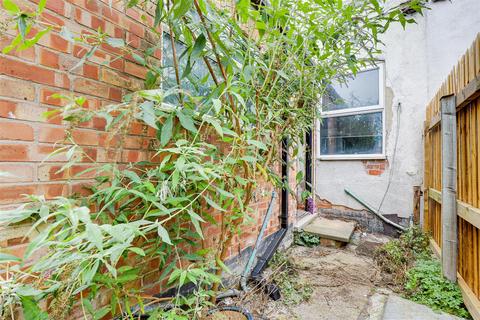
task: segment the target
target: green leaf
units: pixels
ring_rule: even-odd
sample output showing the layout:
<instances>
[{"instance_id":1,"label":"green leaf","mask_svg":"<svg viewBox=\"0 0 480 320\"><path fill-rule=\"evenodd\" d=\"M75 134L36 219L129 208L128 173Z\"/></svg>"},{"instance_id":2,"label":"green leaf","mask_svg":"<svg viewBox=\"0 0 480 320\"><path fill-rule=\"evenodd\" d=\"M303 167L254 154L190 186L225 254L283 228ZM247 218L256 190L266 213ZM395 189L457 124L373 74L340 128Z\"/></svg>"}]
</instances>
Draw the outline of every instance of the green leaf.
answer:
<instances>
[{"instance_id":1,"label":"green leaf","mask_svg":"<svg viewBox=\"0 0 480 320\"><path fill-rule=\"evenodd\" d=\"M141 183L141 180L139 176L135 172L127 170L122 171L123 175L131 180L136 183Z\"/></svg>"},{"instance_id":2,"label":"green leaf","mask_svg":"<svg viewBox=\"0 0 480 320\"><path fill-rule=\"evenodd\" d=\"M185 15L190 9L192 7L193 1L194 0L176 0L174 5L172 9L173 11L173 15L175 19L178 19Z\"/></svg>"},{"instance_id":3,"label":"green leaf","mask_svg":"<svg viewBox=\"0 0 480 320\"><path fill-rule=\"evenodd\" d=\"M132 52L132 56L135 60L135 61L144 66L146 65L146 60L141 56L137 54L133 53Z\"/></svg>"},{"instance_id":4,"label":"green leaf","mask_svg":"<svg viewBox=\"0 0 480 320\"><path fill-rule=\"evenodd\" d=\"M5 262L20 262L21 260L21 259L13 255L4 253L0 253L0 263Z\"/></svg>"},{"instance_id":5,"label":"green leaf","mask_svg":"<svg viewBox=\"0 0 480 320\"><path fill-rule=\"evenodd\" d=\"M222 211L227 211L223 208L218 204L212 200L207 196L204 196L204 198L209 205L217 210Z\"/></svg>"},{"instance_id":6,"label":"green leaf","mask_svg":"<svg viewBox=\"0 0 480 320\"><path fill-rule=\"evenodd\" d=\"M23 310L23 315L25 320L48 320L48 316L45 312L41 310L34 299L30 297L21 297L21 302Z\"/></svg>"},{"instance_id":7,"label":"green leaf","mask_svg":"<svg viewBox=\"0 0 480 320\"><path fill-rule=\"evenodd\" d=\"M129 250L141 256L145 256L146 255L144 250L138 247L132 247L127 250Z\"/></svg>"},{"instance_id":8,"label":"green leaf","mask_svg":"<svg viewBox=\"0 0 480 320\"><path fill-rule=\"evenodd\" d=\"M26 16L27 15L23 14L18 17L17 22L18 29L21 36L22 40L25 40L27 31Z\"/></svg>"},{"instance_id":9,"label":"green leaf","mask_svg":"<svg viewBox=\"0 0 480 320\"><path fill-rule=\"evenodd\" d=\"M202 52L205 47L206 43L206 39L202 32L195 41L191 54L191 57L195 59L199 58L200 57Z\"/></svg>"},{"instance_id":10,"label":"green leaf","mask_svg":"<svg viewBox=\"0 0 480 320\"><path fill-rule=\"evenodd\" d=\"M247 143L251 145L255 146L260 149L265 150L267 150L267 146L262 142L257 140L247 140Z\"/></svg>"},{"instance_id":11,"label":"green leaf","mask_svg":"<svg viewBox=\"0 0 480 320\"><path fill-rule=\"evenodd\" d=\"M200 222L205 222L199 215L194 212L190 210L188 212L191 218L191 222L192 222L194 226L196 231L201 238L204 239L203 233L200 224Z\"/></svg>"},{"instance_id":12,"label":"green leaf","mask_svg":"<svg viewBox=\"0 0 480 320\"><path fill-rule=\"evenodd\" d=\"M12 1L10 0L3 0L3 6L5 10L6 10L12 14L16 14L20 12L20 10L18 6Z\"/></svg>"},{"instance_id":13,"label":"green leaf","mask_svg":"<svg viewBox=\"0 0 480 320\"><path fill-rule=\"evenodd\" d=\"M195 133L197 132L197 128L195 127L193 119L189 116L184 113L180 110L176 110L178 111L176 113L182 127L191 132Z\"/></svg>"},{"instance_id":14,"label":"green leaf","mask_svg":"<svg viewBox=\"0 0 480 320\"><path fill-rule=\"evenodd\" d=\"M91 223L90 223L86 225L86 231L88 238L99 250L103 250L103 236L101 230L98 226L98 225Z\"/></svg>"},{"instance_id":15,"label":"green leaf","mask_svg":"<svg viewBox=\"0 0 480 320\"><path fill-rule=\"evenodd\" d=\"M158 0L157 3L155 10L155 14L154 25L155 27L159 25L163 18L164 4L163 0Z\"/></svg>"},{"instance_id":16,"label":"green leaf","mask_svg":"<svg viewBox=\"0 0 480 320\"><path fill-rule=\"evenodd\" d=\"M28 296L33 297L39 295L43 293L43 291L39 290L28 285L24 285L20 286L15 289L15 293L21 296Z\"/></svg>"},{"instance_id":17,"label":"green leaf","mask_svg":"<svg viewBox=\"0 0 480 320\"><path fill-rule=\"evenodd\" d=\"M211 117L207 115L204 115L203 118L205 121L212 125L220 136L223 137L223 131L222 126L221 126L219 121L214 118Z\"/></svg>"},{"instance_id":18,"label":"green leaf","mask_svg":"<svg viewBox=\"0 0 480 320\"><path fill-rule=\"evenodd\" d=\"M37 13L40 14L42 13L46 5L47 1L48 0L40 0L37 7Z\"/></svg>"},{"instance_id":19,"label":"green leaf","mask_svg":"<svg viewBox=\"0 0 480 320\"><path fill-rule=\"evenodd\" d=\"M217 264L221 267L222 271L223 269L226 273L231 274L232 274L231 270L225 265L223 261L221 261L220 257L216 256L216 260Z\"/></svg>"},{"instance_id":20,"label":"green leaf","mask_svg":"<svg viewBox=\"0 0 480 320\"><path fill-rule=\"evenodd\" d=\"M162 225L158 224L158 226L157 231L159 236L161 237L162 241L170 245L173 245L170 239L168 232Z\"/></svg>"},{"instance_id":21,"label":"green leaf","mask_svg":"<svg viewBox=\"0 0 480 320\"><path fill-rule=\"evenodd\" d=\"M110 306L105 306L100 309L95 311L93 320L99 320L103 318L110 310Z\"/></svg>"},{"instance_id":22,"label":"green leaf","mask_svg":"<svg viewBox=\"0 0 480 320\"><path fill-rule=\"evenodd\" d=\"M150 101L144 101L140 106L140 107L142 111L141 118L146 124L155 129L158 129L157 122L157 118L155 114L155 112L153 108L154 104Z\"/></svg>"},{"instance_id":23,"label":"green leaf","mask_svg":"<svg viewBox=\"0 0 480 320\"><path fill-rule=\"evenodd\" d=\"M162 147L166 145L170 140L172 136L173 130L173 117L168 117L163 125L161 132L161 136L160 141Z\"/></svg>"},{"instance_id":24,"label":"green leaf","mask_svg":"<svg viewBox=\"0 0 480 320\"><path fill-rule=\"evenodd\" d=\"M216 113L218 114L220 112L222 105L221 106L221 101L218 99L212 99L213 106L215 110Z\"/></svg>"}]
</instances>

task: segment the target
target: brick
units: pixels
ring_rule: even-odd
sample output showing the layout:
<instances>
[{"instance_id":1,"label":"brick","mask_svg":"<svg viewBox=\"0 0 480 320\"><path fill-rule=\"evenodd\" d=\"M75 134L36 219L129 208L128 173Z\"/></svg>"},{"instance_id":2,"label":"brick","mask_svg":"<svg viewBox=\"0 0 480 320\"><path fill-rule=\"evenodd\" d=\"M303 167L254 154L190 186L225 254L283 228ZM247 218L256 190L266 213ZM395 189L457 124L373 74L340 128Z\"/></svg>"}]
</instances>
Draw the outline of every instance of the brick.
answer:
<instances>
[{"instance_id":1,"label":"brick","mask_svg":"<svg viewBox=\"0 0 480 320\"><path fill-rule=\"evenodd\" d=\"M59 67L59 57L58 53L57 53L41 48L40 50L39 61L42 65L56 69L60 68Z\"/></svg>"},{"instance_id":2,"label":"brick","mask_svg":"<svg viewBox=\"0 0 480 320\"><path fill-rule=\"evenodd\" d=\"M63 26L65 25L65 21L63 19L56 16L46 11L42 12L41 20L50 24L52 24L58 26Z\"/></svg>"},{"instance_id":3,"label":"brick","mask_svg":"<svg viewBox=\"0 0 480 320\"><path fill-rule=\"evenodd\" d=\"M54 98L53 95L58 94L68 95L68 92L61 91L48 89L49 88L43 88L41 89L40 90L40 101L41 103L55 106L65 106L68 101L65 99L58 98Z\"/></svg>"},{"instance_id":4,"label":"brick","mask_svg":"<svg viewBox=\"0 0 480 320\"><path fill-rule=\"evenodd\" d=\"M41 145L36 145L34 151L32 152L33 156L33 160L38 161L48 162L52 162L67 161L65 153L62 153L56 154L52 156L51 154L60 148L60 146L45 144L39 144Z\"/></svg>"},{"instance_id":5,"label":"brick","mask_svg":"<svg viewBox=\"0 0 480 320\"><path fill-rule=\"evenodd\" d=\"M370 175L378 176L382 174L384 172L380 170L369 170L368 173Z\"/></svg>"},{"instance_id":6,"label":"brick","mask_svg":"<svg viewBox=\"0 0 480 320\"><path fill-rule=\"evenodd\" d=\"M70 178L70 173L68 169L63 171L61 170L62 166L63 165L53 165L47 164L49 165L43 165L39 166L38 171L38 176L37 176L39 181L51 181L66 180Z\"/></svg>"},{"instance_id":7,"label":"brick","mask_svg":"<svg viewBox=\"0 0 480 320\"><path fill-rule=\"evenodd\" d=\"M69 16L68 11L67 9L66 11L67 5L64 0L48 0L46 3L46 8L56 13L67 17ZM37 3L40 1L38 0L31 0L35 3Z\"/></svg>"},{"instance_id":8,"label":"brick","mask_svg":"<svg viewBox=\"0 0 480 320\"><path fill-rule=\"evenodd\" d=\"M23 100L33 101L35 98L35 88L33 84L28 82L20 81L9 78L4 77L0 77L0 95L3 96L10 97Z\"/></svg>"},{"instance_id":9,"label":"brick","mask_svg":"<svg viewBox=\"0 0 480 320\"><path fill-rule=\"evenodd\" d=\"M5 121L0 123L0 139L7 140L16 140L29 141L33 141L34 137L34 133L33 129L31 125L14 121Z\"/></svg>"},{"instance_id":10,"label":"brick","mask_svg":"<svg viewBox=\"0 0 480 320\"><path fill-rule=\"evenodd\" d=\"M23 50L11 50L7 55L13 56L26 60L33 62L35 59L35 49L33 47ZM13 39L12 37L8 37L2 35L2 37L0 37L0 48L4 49L3 48L10 44Z\"/></svg>"},{"instance_id":11,"label":"brick","mask_svg":"<svg viewBox=\"0 0 480 320\"><path fill-rule=\"evenodd\" d=\"M34 194L36 191L36 186L32 185L23 185L21 186L0 186L0 204L15 203L25 202L25 198L24 195Z\"/></svg>"},{"instance_id":12,"label":"brick","mask_svg":"<svg viewBox=\"0 0 480 320\"><path fill-rule=\"evenodd\" d=\"M110 88L109 91L109 98L112 100L120 102L122 99L122 90L118 88Z\"/></svg>"},{"instance_id":13,"label":"brick","mask_svg":"<svg viewBox=\"0 0 480 320\"><path fill-rule=\"evenodd\" d=\"M39 83L67 88L69 83L65 83L65 78L59 74L60 77L56 77L56 72L51 70L39 67L35 65L28 64L23 62L14 60L4 57L0 57L0 73L8 75L25 80L28 80ZM11 95L15 95L12 92Z\"/></svg>"},{"instance_id":14,"label":"brick","mask_svg":"<svg viewBox=\"0 0 480 320\"><path fill-rule=\"evenodd\" d=\"M29 145L21 144L1 144L0 147L0 161L28 161L29 159Z\"/></svg>"},{"instance_id":15,"label":"brick","mask_svg":"<svg viewBox=\"0 0 480 320\"><path fill-rule=\"evenodd\" d=\"M18 105L14 102L4 100L0 100L0 117L7 118L15 118L16 105Z\"/></svg>"},{"instance_id":16,"label":"brick","mask_svg":"<svg viewBox=\"0 0 480 320\"><path fill-rule=\"evenodd\" d=\"M105 21L101 19L96 16L91 16L91 18L90 27L95 30L101 29L99 30L105 31L106 27L105 26Z\"/></svg>"},{"instance_id":17,"label":"brick","mask_svg":"<svg viewBox=\"0 0 480 320\"><path fill-rule=\"evenodd\" d=\"M28 164L8 164L2 163L4 164L0 164L0 172L5 172L9 174L8 176L0 176L0 182L29 182L33 181L33 169L32 165Z\"/></svg>"},{"instance_id":18,"label":"brick","mask_svg":"<svg viewBox=\"0 0 480 320\"><path fill-rule=\"evenodd\" d=\"M132 81L126 76L120 73L110 69L106 68L102 68L101 73L101 80L106 83L125 88L130 88L131 86Z\"/></svg>"},{"instance_id":19,"label":"brick","mask_svg":"<svg viewBox=\"0 0 480 320\"><path fill-rule=\"evenodd\" d=\"M10 101L0 100L0 117L12 119L24 120L29 121L37 122L43 120L43 114L45 109L33 104L24 102L14 102Z\"/></svg>"},{"instance_id":20,"label":"brick","mask_svg":"<svg viewBox=\"0 0 480 320\"><path fill-rule=\"evenodd\" d=\"M109 7L110 6L103 6L102 9L102 17L104 17L104 18L114 22L117 24L120 22L120 16L118 12L114 9Z\"/></svg>"},{"instance_id":21,"label":"brick","mask_svg":"<svg viewBox=\"0 0 480 320\"><path fill-rule=\"evenodd\" d=\"M91 192L88 188L92 185L91 184L81 182L83 183L76 183L72 184L72 194L80 195L83 196L87 196L91 194Z\"/></svg>"},{"instance_id":22,"label":"brick","mask_svg":"<svg viewBox=\"0 0 480 320\"><path fill-rule=\"evenodd\" d=\"M84 76L92 79L97 80L99 79L99 67L95 65L86 63L84 63L83 66L83 74Z\"/></svg>"},{"instance_id":23,"label":"brick","mask_svg":"<svg viewBox=\"0 0 480 320\"><path fill-rule=\"evenodd\" d=\"M99 137L97 132L92 130L85 130L75 129L72 134L72 136L75 142L76 143L80 145L90 145L95 146L99 144Z\"/></svg>"},{"instance_id":24,"label":"brick","mask_svg":"<svg viewBox=\"0 0 480 320\"><path fill-rule=\"evenodd\" d=\"M51 32L49 33L48 33L39 40L39 44L41 44L57 51L60 51L66 53L70 53L70 46L69 42L56 33L52 32Z\"/></svg>"},{"instance_id":25,"label":"brick","mask_svg":"<svg viewBox=\"0 0 480 320\"><path fill-rule=\"evenodd\" d=\"M107 98L108 100L109 96L109 88L107 85L92 81L81 78L78 78L74 80L74 91L88 94L99 97Z\"/></svg>"},{"instance_id":26,"label":"brick","mask_svg":"<svg viewBox=\"0 0 480 320\"><path fill-rule=\"evenodd\" d=\"M44 126L40 128L39 132L38 141L41 142L45 142L54 143L61 142L65 140L66 136L65 128L53 127L48 127Z\"/></svg>"},{"instance_id":27,"label":"brick","mask_svg":"<svg viewBox=\"0 0 480 320\"><path fill-rule=\"evenodd\" d=\"M139 78L145 79L146 78L147 70L146 68L137 64L126 61L125 64L125 72L129 74L133 75Z\"/></svg>"},{"instance_id":28,"label":"brick","mask_svg":"<svg viewBox=\"0 0 480 320\"><path fill-rule=\"evenodd\" d=\"M48 200L61 196L66 196L68 193L68 185L64 184L60 184L54 183L56 184L50 184L42 185L40 188L46 199Z\"/></svg>"},{"instance_id":29,"label":"brick","mask_svg":"<svg viewBox=\"0 0 480 320\"><path fill-rule=\"evenodd\" d=\"M126 42L131 46L138 49L140 47L141 43L141 38L131 33L127 33L127 37Z\"/></svg>"}]
</instances>

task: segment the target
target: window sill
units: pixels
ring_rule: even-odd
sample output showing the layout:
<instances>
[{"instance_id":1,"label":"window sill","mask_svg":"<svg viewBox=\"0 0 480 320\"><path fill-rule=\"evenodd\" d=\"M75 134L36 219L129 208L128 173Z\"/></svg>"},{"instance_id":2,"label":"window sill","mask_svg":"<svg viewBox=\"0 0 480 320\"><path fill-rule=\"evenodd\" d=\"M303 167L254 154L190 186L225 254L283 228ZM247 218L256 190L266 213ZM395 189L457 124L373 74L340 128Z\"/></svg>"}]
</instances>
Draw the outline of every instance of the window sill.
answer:
<instances>
[{"instance_id":1,"label":"window sill","mask_svg":"<svg viewBox=\"0 0 480 320\"><path fill-rule=\"evenodd\" d=\"M338 160L342 161L349 160L385 160L387 159L386 155L367 155L363 154L361 155L335 155L325 156L327 155L317 157L317 160L322 161L329 161Z\"/></svg>"}]
</instances>

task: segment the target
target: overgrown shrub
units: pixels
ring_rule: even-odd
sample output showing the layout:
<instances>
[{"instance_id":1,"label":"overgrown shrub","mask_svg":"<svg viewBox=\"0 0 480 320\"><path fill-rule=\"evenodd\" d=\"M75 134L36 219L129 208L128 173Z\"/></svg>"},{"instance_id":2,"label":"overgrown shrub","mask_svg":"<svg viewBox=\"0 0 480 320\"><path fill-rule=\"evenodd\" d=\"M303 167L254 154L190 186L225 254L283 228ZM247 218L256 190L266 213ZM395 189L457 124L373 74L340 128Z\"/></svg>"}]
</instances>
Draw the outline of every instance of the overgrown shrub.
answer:
<instances>
[{"instance_id":1,"label":"overgrown shrub","mask_svg":"<svg viewBox=\"0 0 480 320\"><path fill-rule=\"evenodd\" d=\"M320 239L317 235L306 232L299 232L294 234L294 243L297 245L305 246L307 247L311 247L316 246L320 244Z\"/></svg>"},{"instance_id":2,"label":"overgrown shrub","mask_svg":"<svg viewBox=\"0 0 480 320\"><path fill-rule=\"evenodd\" d=\"M374 256L377 263L383 272L391 276L392 285L401 285L404 281L406 271L413 266L416 260L428 258L431 254L431 251L429 247L429 236L416 226L412 226L397 239L393 239L377 249Z\"/></svg>"},{"instance_id":3,"label":"overgrown shrub","mask_svg":"<svg viewBox=\"0 0 480 320\"><path fill-rule=\"evenodd\" d=\"M404 287L406 297L414 301L428 306L435 310L439 310L465 318L472 318L466 309L463 300L461 292L457 284L451 282L443 277L440 263L432 259L423 259L416 262L414 267L407 271L406 276L406 281Z\"/></svg>"},{"instance_id":4,"label":"overgrown shrub","mask_svg":"<svg viewBox=\"0 0 480 320\"><path fill-rule=\"evenodd\" d=\"M440 264L433 256L429 246L429 236L416 226L412 226L397 239L394 239L386 243L375 252L375 259L382 271L382 276L389 284L393 285L393 289L411 300L428 306L435 310L439 310L466 318L471 318L463 303L463 299L460 291L457 285L448 281L443 277Z\"/></svg>"}]
</instances>

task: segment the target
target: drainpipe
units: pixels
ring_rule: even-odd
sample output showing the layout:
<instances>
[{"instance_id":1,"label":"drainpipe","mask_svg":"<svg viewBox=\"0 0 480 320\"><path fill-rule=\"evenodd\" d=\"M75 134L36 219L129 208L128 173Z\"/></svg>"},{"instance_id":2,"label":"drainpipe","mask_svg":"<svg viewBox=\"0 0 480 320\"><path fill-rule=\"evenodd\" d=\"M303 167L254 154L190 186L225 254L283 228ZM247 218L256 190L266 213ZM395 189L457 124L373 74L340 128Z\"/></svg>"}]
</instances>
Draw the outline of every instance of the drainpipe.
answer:
<instances>
[{"instance_id":1,"label":"drainpipe","mask_svg":"<svg viewBox=\"0 0 480 320\"><path fill-rule=\"evenodd\" d=\"M311 128L306 131L305 137L305 190L311 194L312 194L312 136L312 130ZM314 214L314 196L309 196L305 201L305 211Z\"/></svg>"},{"instance_id":2,"label":"drainpipe","mask_svg":"<svg viewBox=\"0 0 480 320\"><path fill-rule=\"evenodd\" d=\"M289 196L288 187L289 178L288 169L288 138L283 138L281 144L282 148L281 149L282 163L281 170L283 186L281 192L281 209L280 222L281 228L274 236L274 238L267 248L263 256L257 258L257 262L251 274L251 278L255 281L261 281L261 275L267 266L270 260L278 248L281 242L284 238L288 229L288 194Z\"/></svg>"}]
</instances>

